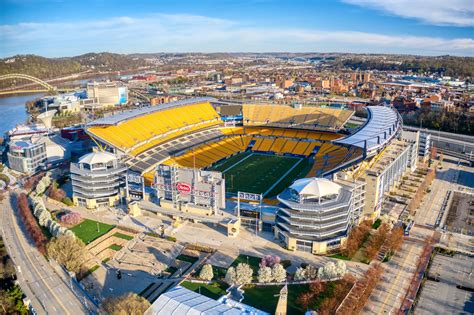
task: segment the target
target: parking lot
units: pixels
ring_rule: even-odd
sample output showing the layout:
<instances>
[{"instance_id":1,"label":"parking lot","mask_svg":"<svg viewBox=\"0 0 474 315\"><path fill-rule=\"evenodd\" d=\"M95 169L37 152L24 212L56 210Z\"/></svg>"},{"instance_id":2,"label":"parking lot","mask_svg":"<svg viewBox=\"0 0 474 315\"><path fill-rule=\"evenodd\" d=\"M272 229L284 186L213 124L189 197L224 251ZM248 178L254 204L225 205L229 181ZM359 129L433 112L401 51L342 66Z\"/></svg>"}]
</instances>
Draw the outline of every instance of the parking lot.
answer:
<instances>
[{"instance_id":1,"label":"parking lot","mask_svg":"<svg viewBox=\"0 0 474 315\"><path fill-rule=\"evenodd\" d=\"M474 292L471 291L474 289L474 278L472 274L474 263L474 258L464 255L457 254L451 257L438 254L434 258L431 265L427 280L423 286L415 312L417 314L470 314L474 313ZM469 288L470 290L458 288L460 287Z\"/></svg>"}]
</instances>

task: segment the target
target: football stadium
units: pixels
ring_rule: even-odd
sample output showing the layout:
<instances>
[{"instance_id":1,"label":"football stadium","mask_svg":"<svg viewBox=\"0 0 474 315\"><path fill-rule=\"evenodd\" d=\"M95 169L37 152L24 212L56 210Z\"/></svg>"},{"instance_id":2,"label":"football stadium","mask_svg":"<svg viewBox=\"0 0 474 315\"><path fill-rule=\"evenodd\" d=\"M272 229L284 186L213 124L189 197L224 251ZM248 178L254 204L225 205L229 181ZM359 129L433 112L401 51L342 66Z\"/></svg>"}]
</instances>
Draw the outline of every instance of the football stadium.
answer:
<instances>
[{"instance_id":1,"label":"football stadium","mask_svg":"<svg viewBox=\"0 0 474 315\"><path fill-rule=\"evenodd\" d=\"M349 131L343 127L354 114L352 110L315 106L264 104L230 104L211 98L193 98L151 107L135 109L99 119L88 124L87 132L102 150L114 153L127 168L127 197L137 200L146 199L146 191L151 191L159 201L158 206L209 217L226 207L226 200L250 200L247 213L254 212L246 222L275 233L275 238L280 239L288 249L322 253L343 245L350 228L359 222L362 216L378 217L382 197L407 170L414 169L417 152L416 141L402 139L402 122L398 113L388 106L367 106L367 119L358 127ZM238 213L234 213L241 222L240 203ZM269 206L263 210L262 203Z\"/></svg>"},{"instance_id":2,"label":"football stadium","mask_svg":"<svg viewBox=\"0 0 474 315\"><path fill-rule=\"evenodd\" d=\"M362 148L336 144L332 141L343 137L337 133L352 115L352 111L336 109L312 107L304 107L300 109L284 105L242 105L242 126L225 126L223 121L208 99L195 99L165 105L159 107L133 111L98 120L90 124L87 131L105 148L120 156L125 156L125 162L130 169L143 175L149 185L153 182L155 168L159 164L178 167L219 171L224 174L228 192L246 191L273 197L297 178L311 176L322 177L360 159L363 153Z\"/></svg>"}]
</instances>

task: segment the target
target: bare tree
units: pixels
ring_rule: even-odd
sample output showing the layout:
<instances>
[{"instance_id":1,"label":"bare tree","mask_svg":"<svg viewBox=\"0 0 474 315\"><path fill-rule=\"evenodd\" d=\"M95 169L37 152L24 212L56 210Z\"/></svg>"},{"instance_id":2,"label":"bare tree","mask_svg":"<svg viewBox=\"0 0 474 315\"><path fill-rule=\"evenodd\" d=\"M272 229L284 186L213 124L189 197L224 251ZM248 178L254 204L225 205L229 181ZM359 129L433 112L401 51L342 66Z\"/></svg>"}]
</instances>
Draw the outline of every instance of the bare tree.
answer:
<instances>
[{"instance_id":1,"label":"bare tree","mask_svg":"<svg viewBox=\"0 0 474 315\"><path fill-rule=\"evenodd\" d=\"M101 307L103 312L110 315L140 315L144 314L146 310L150 307L150 303L144 298L132 293L127 293L123 295L118 297L111 296L106 298L102 303Z\"/></svg>"},{"instance_id":2,"label":"bare tree","mask_svg":"<svg viewBox=\"0 0 474 315\"><path fill-rule=\"evenodd\" d=\"M68 236L60 236L50 241L47 247L47 251L49 256L54 259L60 264L65 266L67 270L74 272L79 272L81 266L84 262L86 257L86 252L84 243L78 239L74 237Z\"/></svg>"}]
</instances>

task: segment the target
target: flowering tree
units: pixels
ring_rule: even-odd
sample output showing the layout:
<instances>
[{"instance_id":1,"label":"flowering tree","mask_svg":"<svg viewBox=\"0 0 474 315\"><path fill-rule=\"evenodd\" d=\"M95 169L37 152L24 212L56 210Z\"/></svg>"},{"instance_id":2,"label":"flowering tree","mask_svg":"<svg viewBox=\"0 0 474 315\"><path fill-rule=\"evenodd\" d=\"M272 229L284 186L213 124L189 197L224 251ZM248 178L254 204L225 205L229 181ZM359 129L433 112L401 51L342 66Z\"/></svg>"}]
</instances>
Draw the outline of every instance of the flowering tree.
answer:
<instances>
[{"instance_id":1,"label":"flowering tree","mask_svg":"<svg viewBox=\"0 0 474 315\"><path fill-rule=\"evenodd\" d=\"M66 214L65 214L60 217L60 221L68 225L76 225L80 223L82 219L81 214L77 212L70 212Z\"/></svg>"},{"instance_id":2,"label":"flowering tree","mask_svg":"<svg viewBox=\"0 0 474 315\"><path fill-rule=\"evenodd\" d=\"M318 272L318 268L315 267L311 265L308 265L305 269L306 280L312 280L317 278Z\"/></svg>"},{"instance_id":3,"label":"flowering tree","mask_svg":"<svg viewBox=\"0 0 474 315\"><path fill-rule=\"evenodd\" d=\"M273 281L272 270L270 267L263 266L262 268L261 266L258 272L258 282L264 283L268 283Z\"/></svg>"},{"instance_id":4,"label":"flowering tree","mask_svg":"<svg viewBox=\"0 0 474 315\"><path fill-rule=\"evenodd\" d=\"M47 240L36 221L29 207L28 198L26 194L23 193L17 196L17 206L20 217L25 225L25 229L31 237L35 245L43 255L46 251L46 246Z\"/></svg>"},{"instance_id":5,"label":"flowering tree","mask_svg":"<svg viewBox=\"0 0 474 315\"><path fill-rule=\"evenodd\" d=\"M236 275L236 271L234 267L232 267L228 268L228 269L224 280L227 284L232 285L236 284L236 280L237 276Z\"/></svg>"},{"instance_id":6,"label":"flowering tree","mask_svg":"<svg viewBox=\"0 0 474 315\"><path fill-rule=\"evenodd\" d=\"M260 267L268 267L272 268L275 264L279 264L280 263L280 259L278 256L272 255L267 255L262 258L260 263Z\"/></svg>"},{"instance_id":7,"label":"flowering tree","mask_svg":"<svg viewBox=\"0 0 474 315\"><path fill-rule=\"evenodd\" d=\"M312 280L317 278L318 276L318 269L311 265L309 265L305 267L307 268L299 267L298 267L296 271L294 276L294 280L300 281L305 280Z\"/></svg>"},{"instance_id":8,"label":"flowering tree","mask_svg":"<svg viewBox=\"0 0 474 315\"><path fill-rule=\"evenodd\" d=\"M321 279L331 280L332 279L340 278L345 274L346 270L346 266L344 262L340 261L339 260L336 264L332 262L328 262L324 267L319 268L318 273L318 278Z\"/></svg>"},{"instance_id":9,"label":"flowering tree","mask_svg":"<svg viewBox=\"0 0 474 315\"><path fill-rule=\"evenodd\" d=\"M284 282L286 279L286 271L282 265L280 264L276 264L272 267L271 271L272 277L275 282Z\"/></svg>"},{"instance_id":10,"label":"flowering tree","mask_svg":"<svg viewBox=\"0 0 474 315\"><path fill-rule=\"evenodd\" d=\"M336 273L338 277L342 277L346 273L347 267L346 269L346 265L342 260L338 260L335 265L336 269Z\"/></svg>"},{"instance_id":11,"label":"flowering tree","mask_svg":"<svg viewBox=\"0 0 474 315\"><path fill-rule=\"evenodd\" d=\"M244 285L249 283L252 281L253 271L249 265L245 263L240 263L237 265L236 272L236 284L239 285Z\"/></svg>"},{"instance_id":12,"label":"flowering tree","mask_svg":"<svg viewBox=\"0 0 474 315\"><path fill-rule=\"evenodd\" d=\"M213 271L212 265L208 264L205 264L202 268L200 272L199 277L200 279L209 281L213 279L214 276Z\"/></svg>"},{"instance_id":13,"label":"flowering tree","mask_svg":"<svg viewBox=\"0 0 474 315\"><path fill-rule=\"evenodd\" d=\"M48 174L41 179L38 183L35 190L37 194L43 194L47 188L51 183L51 180L49 172Z\"/></svg>"},{"instance_id":14,"label":"flowering tree","mask_svg":"<svg viewBox=\"0 0 474 315\"><path fill-rule=\"evenodd\" d=\"M34 214L38 220L40 225L45 227L49 230L52 235L57 237L66 233L68 230L60 226L57 222L52 219L51 214L46 208L43 201L41 197L37 197L33 199L33 204ZM71 236L74 234L72 232L67 234Z\"/></svg>"},{"instance_id":15,"label":"flowering tree","mask_svg":"<svg viewBox=\"0 0 474 315\"><path fill-rule=\"evenodd\" d=\"M301 267L298 267L294 275L294 280L299 281L306 280L306 276L305 269Z\"/></svg>"}]
</instances>

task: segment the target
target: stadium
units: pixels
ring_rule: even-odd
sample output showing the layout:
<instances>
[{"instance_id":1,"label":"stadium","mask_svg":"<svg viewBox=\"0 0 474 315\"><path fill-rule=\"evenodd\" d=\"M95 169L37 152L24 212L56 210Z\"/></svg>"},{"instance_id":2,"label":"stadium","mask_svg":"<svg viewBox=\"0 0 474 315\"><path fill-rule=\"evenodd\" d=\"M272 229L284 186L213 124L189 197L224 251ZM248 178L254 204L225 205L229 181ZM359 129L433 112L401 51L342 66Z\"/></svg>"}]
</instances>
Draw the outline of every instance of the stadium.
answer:
<instances>
[{"instance_id":1,"label":"stadium","mask_svg":"<svg viewBox=\"0 0 474 315\"><path fill-rule=\"evenodd\" d=\"M331 195L321 195L328 183L318 182L318 178L333 182L338 171L350 169L356 172L371 165L391 142L400 137L402 124L399 114L391 108L383 106L367 107L367 121L350 133L343 127L355 113L350 110L297 105L255 104L228 105L211 98L194 98L152 107L141 108L99 119L88 124L86 131L94 140L100 149L114 153L128 168L128 174L143 180L134 181L155 190L162 201L161 205L183 211L183 202L199 213L209 215L213 213L204 210L225 207L225 200L244 193L268 204L294 205L294 208L275 212L272 217L275 236L284 241L288 248L319 252L324 251L313 243L337 239L340 246L351 225L357 224L365 206L364 202L354 204L354 192L363 197L365 185L356 184L357 178L352 178L350 184L339 184L339 189L331 189ZM315 179L304 184L314 188L299 187L299 192L311 191L319 201L319 205L305 204L304 211L314 211L306 217L301 217L301 207L293 204L289 191L296 192L292 187L303 178ZM322 199L338 203L338 207L346 209L344 219L337 218L337 228L329 231L336 216L322 216L318 222L313 222L313 214L321 212ZM310 241L309 249L302 248ZM312 199L304 196L305 203ZM140 198L144 198L144 194L138 194ZM382 186L376 189L388 189ZM344 196L345 203L340 204Z\"/></svg>"}]
</instances>

